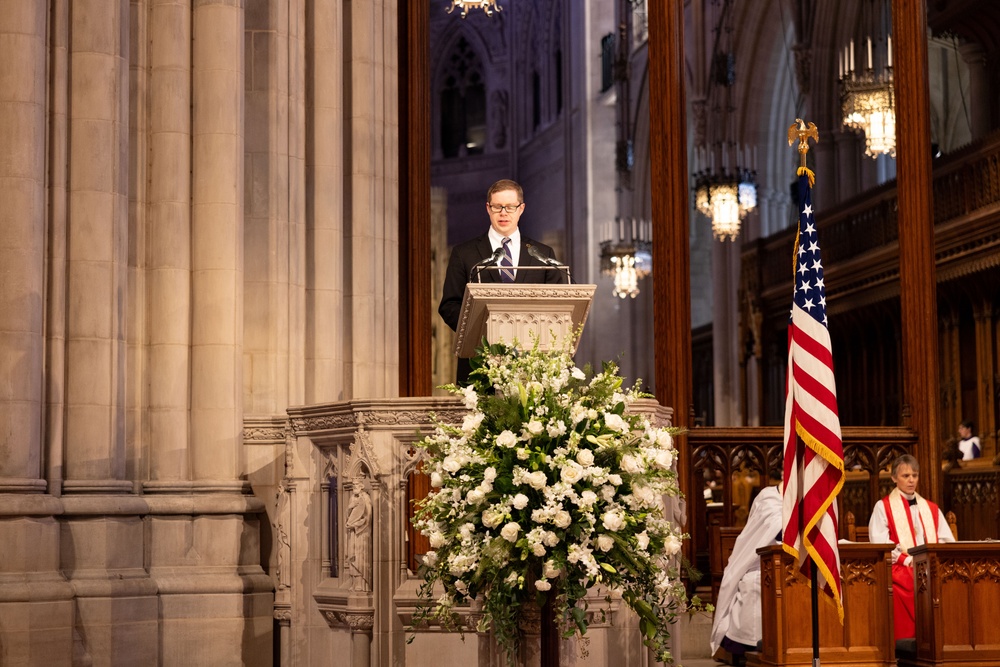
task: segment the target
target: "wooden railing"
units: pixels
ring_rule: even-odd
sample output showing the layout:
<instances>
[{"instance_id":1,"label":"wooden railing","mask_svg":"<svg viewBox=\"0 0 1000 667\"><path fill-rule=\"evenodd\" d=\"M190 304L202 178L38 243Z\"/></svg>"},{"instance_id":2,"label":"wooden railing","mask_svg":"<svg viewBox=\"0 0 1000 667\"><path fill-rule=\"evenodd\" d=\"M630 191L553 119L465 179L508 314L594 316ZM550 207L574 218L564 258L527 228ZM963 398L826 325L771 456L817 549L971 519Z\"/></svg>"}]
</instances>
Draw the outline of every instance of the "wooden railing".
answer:
<instances>
[{"instance_id":1,"label":"wooden railing","mask_svg":"<svg viewBox=\"0 0 1000 667\"><path fill-rule=\"evenodd\" d=\"M897 199L896 182L892 181L837 205L835 209L826 208L818 211L817 222L823 241L823 262L828 267L844 267L857 262L865 254L894 249L898 240ZM934 161L933 192L935 226L977 215L991 215L1000 212L1000 134L987 137L984 141ZM793 227L744 247L744 261L758 265L761 292L766 302L768 294L780 294L784 309L791 277L789 269L789 252L795 232ZM883 276L898 272L898 254L892 252L887 255L888 264L876 267ZM949 251L946 238L937 239L936 251L939 263ZM836 295L837 274L827 271L828 295ZM856 278L853 270L844 270L840 277L846 281ZM970 233L979 233L977 229L964 229ZM989 226L981 229L989 235Z\"/></svg>"}]
</instances>

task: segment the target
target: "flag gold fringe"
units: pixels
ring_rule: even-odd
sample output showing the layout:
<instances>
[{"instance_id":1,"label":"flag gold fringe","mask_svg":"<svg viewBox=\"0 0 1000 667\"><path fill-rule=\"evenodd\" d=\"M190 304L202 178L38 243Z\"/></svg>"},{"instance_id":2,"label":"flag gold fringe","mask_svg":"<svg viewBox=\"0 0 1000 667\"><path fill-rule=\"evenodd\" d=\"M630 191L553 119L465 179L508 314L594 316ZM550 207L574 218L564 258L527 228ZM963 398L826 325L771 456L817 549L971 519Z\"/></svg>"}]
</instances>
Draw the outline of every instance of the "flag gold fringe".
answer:
<instances>
[{"instance_id":1,"label":"flag gold fringe","mask_svg":"<svg viewBox=\"0 0 1000 667\"><path fill-rule=\"evenodd\" d=\"M808 176L810 188L814 187L815 183L815 173L811 170L804 166L800 166L797 170L797 176L801 176L804 174Z\"/></svg>"}]
</instances>

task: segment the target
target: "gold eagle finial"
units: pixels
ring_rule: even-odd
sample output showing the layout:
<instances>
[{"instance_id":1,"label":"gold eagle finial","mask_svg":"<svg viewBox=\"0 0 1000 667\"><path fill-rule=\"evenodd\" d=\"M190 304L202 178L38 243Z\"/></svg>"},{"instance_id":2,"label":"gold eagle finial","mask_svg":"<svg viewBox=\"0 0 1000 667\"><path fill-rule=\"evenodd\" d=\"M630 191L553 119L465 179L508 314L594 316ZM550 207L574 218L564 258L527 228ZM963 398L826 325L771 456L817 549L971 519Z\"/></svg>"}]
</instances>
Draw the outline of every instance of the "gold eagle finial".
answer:
<instances>
[{"instance_id":1,"label":"gold eagle finial","mask_svg":"<svg viewBox=\"0 0 1000 667\"><path fill-rule=\"evenodd\" d=\"M809 150L808 139L811 138L818 143L819 139L818 131L816 125L811 122L807 123L798 117L795 122L788 128L788 142L790 146L797 140L799 141L798 151L801 157L801 164L804 168L806 160L806 154Z\"/></svg>"}]
</instances>

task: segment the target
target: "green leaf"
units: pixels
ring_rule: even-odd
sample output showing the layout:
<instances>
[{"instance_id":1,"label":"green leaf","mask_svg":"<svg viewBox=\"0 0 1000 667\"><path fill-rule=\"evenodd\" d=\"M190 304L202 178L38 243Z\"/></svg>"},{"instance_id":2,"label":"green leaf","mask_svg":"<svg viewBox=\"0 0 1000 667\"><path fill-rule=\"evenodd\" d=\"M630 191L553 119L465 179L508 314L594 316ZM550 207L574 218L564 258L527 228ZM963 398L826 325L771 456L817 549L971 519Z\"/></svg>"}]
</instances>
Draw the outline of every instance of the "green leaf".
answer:
<instances>
[{"instance_id":1,"label":"green leaf","mask_svg":"<svg viewBox=\"0 0 1000 667\"><path fill-rule=\"evenodd\" d=\"M575 607L571 609L571 614L575 623L580 630L581 634L585 633L587 629L586 614L585 610L579 607Z\"/></svg>"}]
</instances>

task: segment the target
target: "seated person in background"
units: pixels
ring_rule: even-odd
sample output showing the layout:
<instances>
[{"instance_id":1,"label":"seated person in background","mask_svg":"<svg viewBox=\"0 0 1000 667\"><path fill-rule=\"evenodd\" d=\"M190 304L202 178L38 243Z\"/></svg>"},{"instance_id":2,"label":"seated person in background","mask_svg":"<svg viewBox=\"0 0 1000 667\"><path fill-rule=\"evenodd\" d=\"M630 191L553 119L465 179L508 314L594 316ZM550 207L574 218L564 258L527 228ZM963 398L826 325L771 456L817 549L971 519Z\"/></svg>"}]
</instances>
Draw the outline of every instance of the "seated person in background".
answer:
<instances>
[{"instance_id":1,"label":"seated person in background","mask_svg":"<svg viewBox=\"0 0 1000 667\"><path fill-rule=\"evenodd\" d=\"M960 438L958 444L958 448L962 456L962 460L971 460L980 457L982 452L981 444L979 438L973 435L973 422L965 419L958 427L958 431Z\"/></svg>"},{"instance_id":2,"label":"seated person in background","mask_svg":"<svg viewBox=\"0 0 1000 667\"><path fill-rule=\"evenodd\" d=\"M744 664L746 650L755 650L762 635L760 589L760 560L756 552L758 548L779 542L782 525L782 503L780 486L769 486L761 491L753 501L747 521L735 543L721 582L714 616L711 638L711 648L714 659L731 664Z\"/></svg>"},{"instance_id":3,"label":"seated person in background","mask_svg":"<svg viewBox=\"0 0 1000 667\"><path fill-rule=\"evenodd\" d=\"M908 554L910 548L927 543L954 542L954 537L943 514L936 504L925 499L915 492L919 478L919 465L915 457L907 454L896 459L891 466L891 477L897 488L876 504L873 510L869 524L869 538L872 543L892 543L896 545L892 553L892 587L894 611L894 639L911 638L915 636L914 601L914 572L911 558Z\"/></svg>"}]
</instances>

